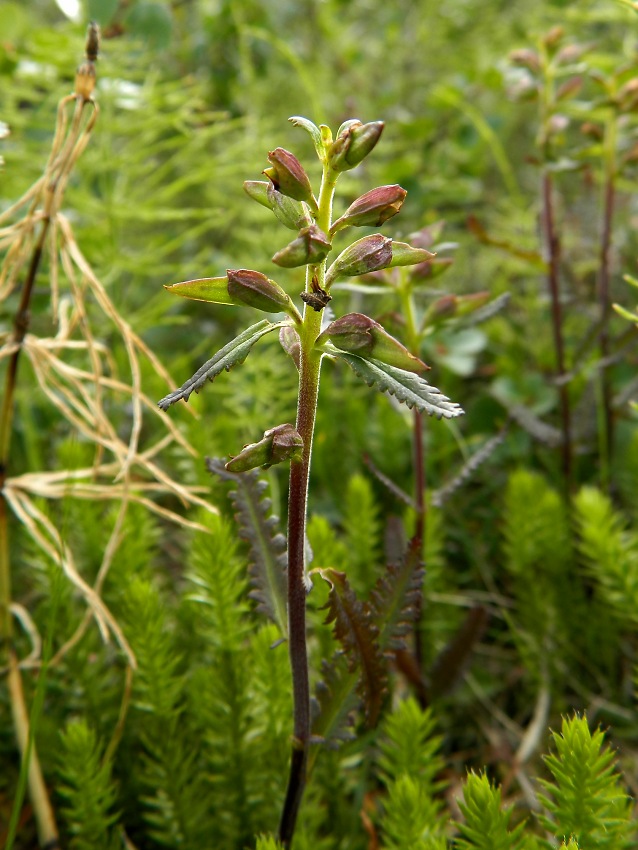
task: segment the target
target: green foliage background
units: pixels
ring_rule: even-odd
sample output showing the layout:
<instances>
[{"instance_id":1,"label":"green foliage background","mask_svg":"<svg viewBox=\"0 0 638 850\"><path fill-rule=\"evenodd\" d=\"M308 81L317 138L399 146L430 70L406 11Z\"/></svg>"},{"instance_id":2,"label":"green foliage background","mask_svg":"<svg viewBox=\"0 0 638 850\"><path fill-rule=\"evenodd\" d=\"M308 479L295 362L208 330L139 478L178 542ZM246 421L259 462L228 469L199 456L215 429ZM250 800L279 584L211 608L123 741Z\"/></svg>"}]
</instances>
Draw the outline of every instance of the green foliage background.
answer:
<instances>
[{"instance_id":1,"label":"green foliage background","mask_svg":"<svg viewBox=\"0 0 638 850\"><path fill-rule=\"evenodd\" d=\"M404 678L395 675L380 730L367 730L354 712L355 739L318 753L295 848L509 848L634 846L638 726L635 703L638 602L638 436L629 400L636 397L636 329L613 317L615 450L607 472L599 454L595 293L601 213L601 151L586 146L577 128L594 110L595 86L585 89L560 142L562 156L580 167L557 173L557 214L562 237L565 329L576 428L575 499L566 508L558 452L534 427L537 419L557 428L553 342L540 252L536 106L509 96L514 77L508 55L560 24L568 39L590 44L589 63L605 74L626 65L637 77L638 15L619 1L468 0L330 0L85 2L81 22L68 21L52 2L0 5L0 118L11 132L1 143L0 210L8 207L41 173L51 143L57 100L71 90L89 19L99 20L104 36L98 67L99 122L66 193L65 206L79 243L117 307L181 382L252 319L247 309L207 308L167 296L161 285L242 267L275 274L269 258L283 243L275 221L240 190L243 179L258 179L269 150L280 145L295 152L317 180L310 140L285 121L296 113L335 128L348 117L387 122L375 154L340 182L343 207L372 186L398 182L410 193L401 214L385 230L397 238L444 218L456 261L432 292L510 294L507 308L479 326L451 322L424 343L434 382L467 409L461 424L428 423L426 435L428 492L441 495L473 454L507 426L507 432L487 461L428 514L422 648L434 696L426 714L410 699ZM291 711L287 652L250 599L245 547L238 541L225 486L207 473L201 460L171 449L161 463L179 481L206 486L222 517L196 517L210 527L208 536L177 529L135 509L104 594L138 657L130 708L116 752L107 749L117 726L124 686L123 661L92 629L62 663L48 671L36 742L68 848L117 847L126 835L136 848L215 848L276 847L272 840L285 788ZM414 489L410 415L330 364L324 370L312 470L309 537L315 566L345 569L355 590L365 596L385 567L384 536L389 517L399 516L410 529L414 513L372 473L366 458L406 494ZM189 403L201 418L176 407L173 418L202 456L227 456L295 413L296 375L276 340L266 338L240 369L222 376ZM79 624L84 608L57 571L17 529L12 541L16 595L56 651ZM20 387L12 471L84 464L86 450L25 378ZM631 292L621 278L636 267L636 174L631 163L618 180L612 256L612 299L632 308ZM115 512L106 505L68 500L59 511L88 581L94 578ZM437 660L477 604L489 613L485 633L459 665L453 686L436 693ZM0 830L6 829L19 771L5 690L0 688ZM336 647L320 611L327 594L318 583L309 598L313 676ZM363 309L402 335L392 298L339 292L333 299L339 313ZM46 266L37 280L33 332L50 330ZM607 728L622 773L613 773L598 734L578 718L560 723L574 712L586 712L590 726ZM271 469L267 474L274 514L285 515L286 473ZM569 794L560 759L593 801L586 820ZM276 280L295 298L302 287L296 271L277 270ZM15 847L36 847L35 829L27 811ZM143 387L152 399L163 395L161 380L146 366ZM471 214L499 246L479 241L467 221ZM0 331L10 329L16 298L2 304ZM115 361L124 369L122 342L105 330ZM112 411L116 423L130 415L124 408ZM25 679L31 700L38 676Z\"/></svg>"}]
</instances>

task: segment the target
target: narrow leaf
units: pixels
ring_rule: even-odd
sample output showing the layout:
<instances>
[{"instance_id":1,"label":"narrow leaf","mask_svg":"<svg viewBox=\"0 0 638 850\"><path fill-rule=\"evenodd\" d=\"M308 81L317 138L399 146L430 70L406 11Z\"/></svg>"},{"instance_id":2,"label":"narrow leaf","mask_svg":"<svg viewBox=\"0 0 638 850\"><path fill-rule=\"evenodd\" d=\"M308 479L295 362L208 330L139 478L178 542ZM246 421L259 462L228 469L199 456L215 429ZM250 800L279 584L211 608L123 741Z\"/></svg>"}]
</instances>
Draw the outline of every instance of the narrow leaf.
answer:
<instances>
[{"instance_id":1,"label":"narrow leaf","mask_svg":"<svg viewBox=\"0 0 638 850\"><path fill-rule=\"evenodd\" d=\"M283 635L287 635L287 547L285 538L279 529L279 519L271 513L271 499L262 497L268 482L260 478L257 470L241 473L233 473L226 470L223 460L207 458L206 464L209 471L219 476L223 481L232 482L235 489L230 492L230 497L236 512L235 517L239 530L239 536L249 544L249 571L253 589L249 595L258 603L257 610L267 615L278 625Z\"/></svg>"},{"instance_id":2,"label":"narrow leaf","mask_svg":"<svg viewBox=\"0 0 638 850\"><path fill-rule=\"evenodd\" d=\"M452 402L435 387L418 375L381 362L372 358L364 359L356 355L335 350L334 354L347 362L354 372L370 386L376 384L381 391L391 394L410 408L415 408L437 418L454 418L464 414L463 409L457 404Z\"/></svg>"},{"instance_id":3,"label":"narrow leaf","mask_svg":"<svg viewBox=\"0 0 638 850\"><path fill-rule=\"evenodd\" d=\"M313 141L318 158L323 162L325 154L324 145L320 129L311 121L304 117L298 116L294 116L288 119L293 125L305 129L310 135Z\"/></svg>"},{"instance_id":4,"label":"narrow leaf","mask_svg":"<svg viewBox=\"0 0 638 850\"><path fill-rule=\"evenodd\" d=\"M434 662L430 672L430 684L432 696L436 698L450 693L459 681L472 653L475 645L484 633L488 617L487 611L483 606L477 605L469 610L465 619L451 640L438 655Z\"/></svg>"},{"instance_id":5,"label":"narrow leaf","mask_svg":"<svg viewBox=\"0 0 638 850\"><path fill-rule=\"evenodd\" d=\"M264 319L250 327L220 350L178 389L172 392L158 402L158 406L165 411L174 403L180 400L187 401L193 391L198 392L207 380L211 381L224 370L229 371L231 367L243 362L254 344L264 335L289 323L285 321L272 323Z\"/></svg>"},{"instance_id":6,"label":"narrow leaf","mask_svg":"<svg viewBox=\"0 0 638 850\"><path fill-rule=\"evenodd\" d=\"M235 305L237 302L232 299L228 291L228 277L225 275L220 277L196 279L165 286L163 287L170 293L194 300L205 301L218 304Z\"/></svg>"},{"instance_id":7,"label":"narrow leaf","mask_svg":"<svg viewBox=\"0 0 638 850\"><path fill-rule=\"evenodd\" d=\"M375 725L379 716L387 684L387 674L386 663L378 643L379 629L372 619L368 606L360 601L350 586L344 573L331 568L316 570L331 587L326 606L328 613L325 623L334 623L334 636L342 645L346 654L351 672L359 666L361 676L360 685L364 702L367 723L371 727Z\"/></svg>"}]
</instances>

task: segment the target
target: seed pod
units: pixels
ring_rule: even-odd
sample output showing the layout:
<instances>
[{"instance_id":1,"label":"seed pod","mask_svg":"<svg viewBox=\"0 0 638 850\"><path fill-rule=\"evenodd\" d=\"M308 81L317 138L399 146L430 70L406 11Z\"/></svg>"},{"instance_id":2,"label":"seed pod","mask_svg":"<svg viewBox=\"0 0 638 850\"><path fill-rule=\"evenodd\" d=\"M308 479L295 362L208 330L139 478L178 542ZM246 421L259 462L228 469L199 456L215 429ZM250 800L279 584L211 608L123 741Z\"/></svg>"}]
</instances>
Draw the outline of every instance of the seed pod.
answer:
<instances>
[{"instance_id":1,"label":"seed pod","mask_svg":"<svg viewBox=\"0 0 638 850\"><path fill-rule=\"evenodd\" d=\"M234 302L248 305L269 313L288 311L291 305L291 299L279 285L260 272L249 270L227 270L228 292Z\"/></svg>"},{"instance_id":2,"label":"seed pod","mask_svg":"<svg viewBox=\"0 0 638 850\"><path fill-rule=\"evenodd\" d=\"M328 238L322 230L315 225L311 225L302 229L294 240L272 257L272 261L281 267L292 268L304 265L320 263L326 257L332 247Z\"/></svg>"},{"instance_id":3,"label":"seed pod","mask_svg":"<svg viewBox=\"0 0 638 850\"><path fill-rule=\"evenodd\" d=\"M370 357L404 370L419 373L429 368L426 364L410 353L406 347L393 337L378 323L367 316L359 313L350 313L332 322L316 340L319 347L328 340L337 348L364 357Z\"/></svg>"},{"instance_id":4,"label":"seed pod","mask_svg":"<svg viewBox=\"0 0 638 850\"><path fill-rule=\"evenodd\" d=\"M306 201L316 207L309 178L298 159L290 152L282 148L277 148L268 154L268 159L272 167L265 169L263 173L270 179L276 190L285 195L299 201Z\"/></svg>"},{"instance_id":5,"label":"seed pod","mask_svg":"<svg viewBox=\"0 0 638 850\"><path fill-rule=\"evenodd\" d=\"M394 184L375 188L356 199L345 212L333 225L331 229L331 235L347 226L380 226L387 220L399 212L407 194L406 190L397 184Z\"/></svg>"},{"instance_id":6,"label":"seed pod","mask_svg":"<svg viewBox=\"0 0 638 850\"><path fill-rule=\"evenodd\" d=\"M356 276L388 267L392 260L392 240L380 234L373 234L357 241L344 250L336 259L326 274L325 285L326 290L335 280L341 277Z\"/></svg>"},{"instance_id":7,"label":"seed pod","mask_svg":"<svg viewBox=\"0 0 638 850\"><path fill-rule=\"evenodd\" d=\"M331 147L328 157L330 165L334 171L340 172L349 170L357 165L371 152L378 142L384 127L384 123L380 121L363 124L357 120L352 120L343 124Z\"/></svg>"},{"instance_id":8,"label":"seed pod","mask_svg":"<svg viewBox=\"0 0 638 850\"><path fill-rule=\"evenodd\" d=\"M282 424L266 431L262 439L256 443L246 445L239 454L230 460L226 465L226 469L232 472L243 472L258 467L268 468L273 465L288 460L300 461L302 459L303 441L299 434L291 424Z\"/></svg>"}]
</instances>

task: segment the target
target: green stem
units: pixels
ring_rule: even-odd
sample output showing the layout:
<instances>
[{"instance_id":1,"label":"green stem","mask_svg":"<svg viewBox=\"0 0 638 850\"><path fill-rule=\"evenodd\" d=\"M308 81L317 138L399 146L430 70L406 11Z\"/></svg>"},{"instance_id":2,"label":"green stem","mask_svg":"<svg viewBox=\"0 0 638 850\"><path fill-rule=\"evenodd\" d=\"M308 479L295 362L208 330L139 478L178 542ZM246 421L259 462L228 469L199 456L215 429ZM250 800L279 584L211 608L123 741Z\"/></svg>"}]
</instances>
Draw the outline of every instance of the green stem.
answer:
<instances>
[{"instance_id":1,"label":"green stem","mask_svg":"<svg viewBox=\"0 0 638 850\"><path fill-rule=\"evenodd\" d=\"M296 428L303 440L302 460L291 462L288 513L288 600L289 646L292 680L294 724L289 780L279 828L279 840L285 848L290 848L293 839L297 818L307 779L308 752L310 739L310 698L306 635L306 609L305 544L309 477L320 377L322 354L315 349L315 342L320 332L322 314L306 304L302 324L299 332L301 345L298 402ZM326 234L331 226L332 202L337 175L325 167L318 204L317 224ZM307 267L306 289L309 293L315 285L323 288L326 266L324 261L320 264Z\"/></svg>"}]
</instances>

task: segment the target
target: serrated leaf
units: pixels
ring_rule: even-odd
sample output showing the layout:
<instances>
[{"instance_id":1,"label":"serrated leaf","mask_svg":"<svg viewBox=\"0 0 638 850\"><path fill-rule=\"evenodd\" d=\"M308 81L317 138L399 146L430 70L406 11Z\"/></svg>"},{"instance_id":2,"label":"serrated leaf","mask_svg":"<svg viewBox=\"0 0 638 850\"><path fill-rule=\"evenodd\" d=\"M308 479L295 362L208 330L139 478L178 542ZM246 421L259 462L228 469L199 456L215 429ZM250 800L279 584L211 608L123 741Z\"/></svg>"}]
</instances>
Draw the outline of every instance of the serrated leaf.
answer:
<instances>
[{"instance_id":1,"label":"serrated leaf","mask_svg":"<svg viewBox=\"0 0 638 850\"><path fill-rule=\"evenodd\" d=\"M180 400L188 401L192 392L198 392L207 381L211 381L224 370L228 371L234 366L243 362L254 344L265 334L289 324L287 321L272 323L264 319L248 328L219 351L209 360L190 378L178 389L170 393L158 402L158 406L165 411L173 404Z\"/></svg>"},{"instance_id":2,"label":"serrated leaf","mask_svg":"<svg viewBox=\"0 0 638 850\"><path fill-rule=\"evenodd\" d=\"M286 539L279 529L279 519L271 513L271 500L262 496L268 482L260 478L257 470L241 473L233 473L226 470L223 460L207 458L206 464L209 471L219 476L222 480L232 482L235 488L229 495L236 511L235 517L239 530L239 536L249 544L249 570L252 588L249 596L258 602L257 610L269 617L278 625L283 635L287 635L287 548Z\"/></svg>"},{"instance_id":3,"label":"serrated leaf","mask_svg":"<svg viewBox=\"0 0 638 850\"><path fill-rule=\"evenodd\" d=\"M360 669L360 685L365 707L366 720L369 726L374 726L378 720L387 686L387 671L386 662L378 643L379 630L371 616L369 606L359 600L347 580L346 574L331 568L316 570L331 587L326 608L328 612L326 624L333 623L335 637L341 644L346 655L350 672Z\"/></svg>"},{"instance_id":4,"label":"serrated leaf","mask_svg":"<svg viewBox=\"0 0 638 850\"><path fill-rule=\"evenodd\" d=\"M316 695L313 701L313 712L312 733L313 737L335 747L355 737L351 729L354 724L354 714L359 698L354 694L359 673L350 671L343 653L339 650L330 662L323 660L321 671L322 677L316 687ZM310 758L314 758L312 750Z\"/></svg>"},{"instance_id":5,"label":"serrated leaf","mask_svg":"<svg viewBox=\"0 0 638 850\"><path fill-rule=\"evenodd\" d=\"M458 682L473 651L475 645L484 633L488 617L487 611L483 606L479 605L469 610L463 622L448 644L444 647L435 660L430 671L430 689L434 698L449 694Z\"/></svg>"},{"instance_id":6,"label":"serrated leaf","mask_svg":"<svg viewBox=\"0 0 638 850\"><path fill-rule=\"evenodd\" d=\"M384 575L378 579L370 595L370 607L371 615L379 629L379 644L384 652L392 652L406 648L405 635L410 632L420 606L424 572L421 560L421 542L414 537L410 542L404 556L398 564L389 564Z\"/></svg>"},{"instance_id":7,"label":"serrated leaf","mask_svg":"<svg viewBox=\"0 0 638 850\"><path fill-rule=\"evenodd\" d=\"M323 141L320 129L310 120L300 116L294 116L288 119L293 125L305 129L311 136L318 157L323 162L325 154Z\"/></svg>"},{"instance_id":8,"label":"serrated leaf","mask_svg":"<svg viewBox=\"0 0 638 850\"><path fill-rule=\"evenodd\" d=\"M411 408L415 408L437 418L454 418L464 414L463 409L457 404L452 402L435 387L418 375L381 362L372 358L363 358L356 355L335 350L332 354L346 361L356 374L370 386L376 384L381 391L389 393Z\"/></svg>"}]
</instances>

